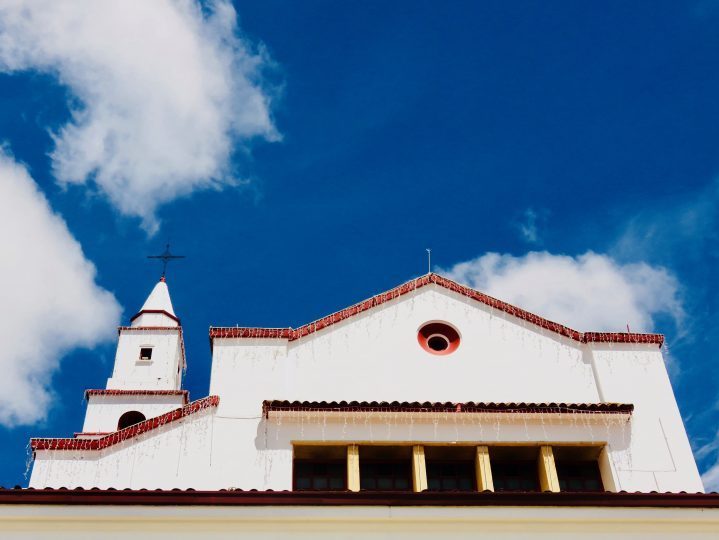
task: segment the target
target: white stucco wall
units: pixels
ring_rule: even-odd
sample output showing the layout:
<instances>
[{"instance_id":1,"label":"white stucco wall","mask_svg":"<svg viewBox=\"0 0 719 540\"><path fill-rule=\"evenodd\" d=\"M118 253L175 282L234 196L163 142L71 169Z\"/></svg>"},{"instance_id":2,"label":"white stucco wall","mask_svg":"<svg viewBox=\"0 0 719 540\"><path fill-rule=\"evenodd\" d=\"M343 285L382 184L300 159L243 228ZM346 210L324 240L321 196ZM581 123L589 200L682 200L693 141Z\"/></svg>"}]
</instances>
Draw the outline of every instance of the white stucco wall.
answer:
<instances>
[{"instance_id":1,"label":"white stucco wall","mask_svg":"<svg viewBox=\"0 0 719 540\"><path fill-rule=\"evenodd\" d=\"M703 490L658 346L585 345L540 328L436 286L430 286L296 341L257 339L223 339L214 341L210 394L221 396L219 407L99 452L38 451L30 483L32 487L55 486L218 489L233 487L245 489L291 489L292 444L303 442L367 443L552 444L573 443L607 445L615 486L626 491L699 491ZM637 407L630 422L594 415L542 415L513 417L509 415L440 415L430 418L371 416L326 417L299 414L266 420L261 417L262 400L333 401L569 402L592 403L601 401L631 403ZM449 356L434 356L417 345L417 331L425 322L443 320L458 328L462 340L459 349Z\"/></svg>"},{"instance_id":2,"label":"white stucco wall","mask_svg":"<svg viewBox=\"0 0 719 540\"><path fill-rule=\"evenodd\" d=\"M107 388L112 389L167 389L174 390L180 388L182 375L180 337L177 329L157 329L149 330L141 328L123 329L120 333L112 377L108 379ZM153 349L152 359L148 361L140 360L140 348L150 345Z\"/></svg>"},{"instance_id":3,"label":"white stucco wall","mask_svg":"<svg viewBox=\"0 0 719 540\"><path fill-rule=\"evenodd\" d=\"M215 340L210 393L221 395L221 414L236 415L257 412L263 399L324 401L356 400L399 401L454 401L597 402L598 397L590 362L580 344L438 287L430 286L294 342L240 339ZM433 356L417 345L417 331L422 324L436 320L450 322L462 335L459 349L449 356Z\"/></svg>"}]
</instances>

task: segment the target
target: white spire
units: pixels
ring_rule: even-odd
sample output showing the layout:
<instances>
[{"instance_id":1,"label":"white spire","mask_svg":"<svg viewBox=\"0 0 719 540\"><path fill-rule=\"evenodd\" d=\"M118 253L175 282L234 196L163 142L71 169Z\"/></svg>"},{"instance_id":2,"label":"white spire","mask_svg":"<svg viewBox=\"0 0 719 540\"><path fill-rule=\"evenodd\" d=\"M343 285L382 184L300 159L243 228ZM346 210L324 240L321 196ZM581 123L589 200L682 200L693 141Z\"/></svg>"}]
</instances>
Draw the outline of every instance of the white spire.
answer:
<instances>
[{"instance_id":1,"label":"white spire","mask_svg":"<svg viewBox=\"0 0 719 540\"><path fill-rule=\"evenodd\" d=\"M138 313L132 319L132 326L178 326L179 322L173 308L167 284L164 275L155 286Z\"/></svg>"},{"instance_id":2,"label":"white spire","mask_svg":"<svg viewBox=\"0 0 719 540\"><path fill-rule=\"evenodd\" d=\"M175 316L168 289L164 276L155 286L142 307L140 311L164 311L174 316Z\"/></svg>"}]
</instances>

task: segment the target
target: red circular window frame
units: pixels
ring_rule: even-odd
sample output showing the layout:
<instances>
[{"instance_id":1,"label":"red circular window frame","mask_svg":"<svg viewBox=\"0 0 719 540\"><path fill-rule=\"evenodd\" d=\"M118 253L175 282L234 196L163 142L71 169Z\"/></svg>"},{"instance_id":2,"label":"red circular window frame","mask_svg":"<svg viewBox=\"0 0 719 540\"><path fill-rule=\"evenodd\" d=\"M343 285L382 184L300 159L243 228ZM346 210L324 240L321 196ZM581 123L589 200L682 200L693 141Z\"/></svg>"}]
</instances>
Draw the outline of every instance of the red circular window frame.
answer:
<instances>
[{"instance_id":1,"label":"red circular window frame","mask_svg":"<svg viewBox=\"0 0 719 540\"><path fill-rule=\"evenodd\" d=\"M460 336L458 331L448 324L439 322L432 322L424 325L418 330L417 338L420 345L424 350L434 355L447 355L453 353L459 347L460 341ZM437 335L444 337L448 342L448 346L446 349L439 351L431 348L428 343L430 338Z\"/></svg>"}]
</instances>

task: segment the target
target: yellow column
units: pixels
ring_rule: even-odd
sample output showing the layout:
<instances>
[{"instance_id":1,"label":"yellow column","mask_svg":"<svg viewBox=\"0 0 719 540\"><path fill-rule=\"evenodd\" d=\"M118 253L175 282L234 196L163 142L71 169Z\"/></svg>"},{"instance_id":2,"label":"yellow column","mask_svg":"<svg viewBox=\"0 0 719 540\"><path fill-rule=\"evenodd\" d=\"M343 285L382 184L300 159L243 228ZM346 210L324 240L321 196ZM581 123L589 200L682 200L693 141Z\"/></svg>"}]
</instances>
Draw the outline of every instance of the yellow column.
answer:
<instances>
[{"instance_id":1,"label":"yellow column","mask_svg":"<svg viewBox=\"0 0 719 540\"><path fill-rule=\"evenodd\" d=\"M412 467L413 487L413 491L418 492L428 489L425 455L423 446L415 445L412 449Z\"/></svg>"},{"instance_id":2,"label":"yellow column","mask_svg":"<svg viewBox=\"0 0 719 540\"><path fill-rule=\"evenodd\" d=\"M359 445L354 444L347 446L347 489L350 491L356 492L360 491Z\"/></svg>"},{"instance_id":3,"label":"yellow column","mask_svg":"<svg viewBox=\"0 0 719 540\"><path fill-rule=\"evenodd\" d=\"M475 463L477 486L478 491L494 491L493 481L490 462L489 451L487 446L478 446L476 450Z\"/></svg>"},{"instance_id":4,"label":"yellow column","mask_svg":"<svg viewBox=\"0 0 719 540\"><path fill-rule=\"evenodd\" d=\"M552 447L550 446L542 446L539 450L538 463L540 487L542 491L559 492L560 490L558 478Z\"/></svg>"},{"instance_id":5,"label":"yellow column","mask_svg":"<svg viewBox=\"0 0 719 540\"><path fill-rule=\"evenodd\" d=\"M599 468L604 491L616 492L617 489L612 472L611 458L610 457L606 446L604 446L601 451L598 460Z\"/></svg>"}]
</instances>

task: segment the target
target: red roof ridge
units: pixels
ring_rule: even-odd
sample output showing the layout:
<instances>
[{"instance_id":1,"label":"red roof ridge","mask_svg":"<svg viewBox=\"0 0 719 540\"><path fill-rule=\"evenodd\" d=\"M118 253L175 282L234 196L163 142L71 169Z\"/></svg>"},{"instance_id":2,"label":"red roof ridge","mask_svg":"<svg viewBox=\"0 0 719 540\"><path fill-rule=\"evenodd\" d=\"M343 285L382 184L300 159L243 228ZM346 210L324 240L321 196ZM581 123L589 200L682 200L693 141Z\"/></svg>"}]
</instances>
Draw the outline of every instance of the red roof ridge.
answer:
<instances>
[{"instance_id":1,"label":"red roof ridge","mask_svg":"<svg viewBox=\"0 0 719 540\"><path fill-rule=\"evenodd\" d=\"M114 432L97 439L55 438L32 438L29 443L33 451L40 450L100 450L122 442L181 419L210 407L216 407L219 403L219 396L211 395L174 410Z\"/></svg>"},{"instance_id":2,"label":"red roof ridge","mask_svg":"<svg viewBox=\"0 0 719 540\"><path fill-rule=\"evenodd\" d=\"M185 405L189 400L189 391L184 389L178 390L170 390L160 389L156 390L150 389L87 389L85 392L85 399L88 399L88 397L97 395L104 396L122 396L129 395L156 396L183 396Z\"/></svg>"},{"instance_id":3,"label":"red roof ridge","mask_svg":"<svg viewBox=\"0 0 719 540\"><path fill-rule=\"evenodd\" d=\"M318 331L431 284L435 284L540 327L582 343L594 342L654 344L661 346L664 342L663 334L620 332L581 332L545 318L434 273L428 273L394 288L297 328L210 327L209 337L211 342L216 338L270 338L296 340Z\"/></svg>"},{"instance_id":4,"label":"red roof ridge","mask_svg":"<svg viewBox=\"0 0 719 540\"><path fill-rule=\"evenodd\" d=\"M182 324L179 318L171 313L163 309L142 309L129 319L131 322L135 320L144 314L161 314L165 315L179 324Z\"/></svg>"},{"instance_id":5,"label":"red roof ridge","mask_svg":"<svg viewBox=\"0 0 719 540\"><path fill-rule=\"evenodd\" d=\"M635 408L633 404L603 402L597 403L566 403L554 402L550 403L508 402L406 402L350 401L330 402L322 401L318 402L277 400L264 400L262 410L265 417L271 412L294 411L319 412L400 412L430 413L434 412L451 413L536 413L559 414L581 413L632 414Z\"/></svg>"}]
</instances>

